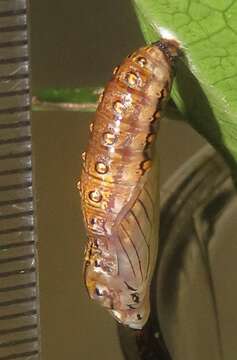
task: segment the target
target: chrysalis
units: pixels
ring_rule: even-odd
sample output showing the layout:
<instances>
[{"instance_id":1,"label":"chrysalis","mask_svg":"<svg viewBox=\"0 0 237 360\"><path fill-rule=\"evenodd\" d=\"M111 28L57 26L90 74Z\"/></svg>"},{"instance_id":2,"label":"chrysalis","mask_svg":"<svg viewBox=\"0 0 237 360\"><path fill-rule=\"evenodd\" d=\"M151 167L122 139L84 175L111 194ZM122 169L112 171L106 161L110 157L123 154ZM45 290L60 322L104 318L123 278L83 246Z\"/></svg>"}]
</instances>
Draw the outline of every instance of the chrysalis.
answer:
<instances>
[{"instance_id":1,"label":"chrysalis","mask_svg":"<svg viewBox=\"0 0 237 360\"><path fill-rule=\"evenodd\" d=\"M126 58L120 66L115 68L112 79L108 84L100 100L94 120L90 127L90 138L87 150L83 155L83 166L80 184L80 190L84 219L88 236L84 269L85 283L90 297L96 300L102 305L109 310L116 320L135 329L141 329L145 324L150 314L149 289L156 259L158 235L158 213L157 204L158 188L157 181L158 175L157 156L155 156L155 140L161 114L170 93L172 82L172 62L177 49L172 42L162 41L142 48Z\"/></svg>"}]
</instances>

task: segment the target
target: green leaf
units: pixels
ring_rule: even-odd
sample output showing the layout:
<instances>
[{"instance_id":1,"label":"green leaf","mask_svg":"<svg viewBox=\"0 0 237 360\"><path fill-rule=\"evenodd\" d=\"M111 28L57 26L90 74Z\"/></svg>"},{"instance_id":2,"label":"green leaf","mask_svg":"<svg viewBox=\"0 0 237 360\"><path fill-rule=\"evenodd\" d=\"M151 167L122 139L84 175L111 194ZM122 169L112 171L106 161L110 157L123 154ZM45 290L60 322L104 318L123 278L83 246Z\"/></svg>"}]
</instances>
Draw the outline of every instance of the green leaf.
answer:
<instances>
[{"instance_id":1,"label":"green leaf","mask_svg":"<svg viewBox=\"0 0 237 360\"><path fill-rule=\"evenodd\" d=\"M237 0L208 0L204 1L196 0L132 0L134 5L145 40L149 43L169 34L179 41L184 55L177 61L176 77L171 96L177 107L185 119L224 155L234 171L237 171L237 78Z\"/></svg>"},{"instance_id":2,"label":"green leaf","mask_svg":"<svg viewBox=\"0 0 237 360\"><path fill-rule=\"evenodd\" d=\"M41 90L33 97L32 102L34 111L62 110L69 111L73 111L92 112L96 110L98 99L104 88L98 87L84 87L86 88L62 89L53 89L53 88Z\"/></svg>"}]
</instances>

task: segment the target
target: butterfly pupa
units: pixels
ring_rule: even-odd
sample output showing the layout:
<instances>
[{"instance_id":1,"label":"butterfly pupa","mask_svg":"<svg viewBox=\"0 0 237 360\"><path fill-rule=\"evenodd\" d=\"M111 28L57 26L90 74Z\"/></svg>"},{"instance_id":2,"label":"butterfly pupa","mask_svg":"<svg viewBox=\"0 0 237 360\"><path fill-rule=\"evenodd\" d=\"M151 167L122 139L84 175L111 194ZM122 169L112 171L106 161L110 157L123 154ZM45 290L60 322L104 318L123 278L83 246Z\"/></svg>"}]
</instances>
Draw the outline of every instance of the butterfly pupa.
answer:
<instances>
[{"instance_id":1,"label":"butterfly pupa","mask_svg":"<svg viewBox=\"0 0 237 360\"><path fill-rule=\"evenodd\" d=\"M101 97L93 122L90 127L90 134L89 143L86 151L83 155L83 164L80 182L80 190L83 214L88 237L85 256L84 271L85 283L90 297L108 309L115 319L121 323L135 329L140 329L144 326L148 319L150 311L149 290L156 259L158 236L158 157L155 148L155 141L161 115L169 96L172 84L173 70L172 65L173 59L177 54L177 48L171 41L162 41L139 49L125 59L121 65L115 68L112 78Z\"/></svg>"}]
</instances>

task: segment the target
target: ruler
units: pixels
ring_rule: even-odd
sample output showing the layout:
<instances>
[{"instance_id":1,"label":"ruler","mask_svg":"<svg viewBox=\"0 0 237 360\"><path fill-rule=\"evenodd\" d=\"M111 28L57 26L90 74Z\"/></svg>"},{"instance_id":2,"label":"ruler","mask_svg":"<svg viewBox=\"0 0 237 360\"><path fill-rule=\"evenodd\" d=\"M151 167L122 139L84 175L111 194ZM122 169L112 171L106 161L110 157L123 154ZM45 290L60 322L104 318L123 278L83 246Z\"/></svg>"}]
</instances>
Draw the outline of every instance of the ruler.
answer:
<instances>
[{"instance_id":1,"label":"ruler","mask_svg":"<svg viewBox=\"0 0 237 360\"><path fill-rule=\"evenodd\" d=\"M36 235L34 223L34 214L32 184L31 122L30 103L30 80L28 34L27 20L28 16L28 2L24 0L0 0L0 7L0 360L23 359L39 359L40 354L39 347L39 307L37 277Z\"/></svg>"}]
</instances>

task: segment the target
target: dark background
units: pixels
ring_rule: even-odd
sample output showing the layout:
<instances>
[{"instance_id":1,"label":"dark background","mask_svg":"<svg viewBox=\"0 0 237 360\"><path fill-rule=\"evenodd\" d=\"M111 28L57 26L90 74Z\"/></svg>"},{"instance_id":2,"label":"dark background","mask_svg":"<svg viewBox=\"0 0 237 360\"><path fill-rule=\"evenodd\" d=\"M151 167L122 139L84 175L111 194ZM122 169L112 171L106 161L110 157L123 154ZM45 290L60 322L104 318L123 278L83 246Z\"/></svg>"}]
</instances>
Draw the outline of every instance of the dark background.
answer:
<instances>
[{"instance_id":1,"label":"dark background","mask_svg":"<svg viewBox=\"0 0 237 360\"><path fill-rule=\"evenodd\" d=\"M88 300L83 284L82 265L84 246L86 238L81 215L79 197L75 186L80 173L81 155L87 141L89 122L92 114L53 112L40 112L33 115L33 135L36 175L35 179L38 215L41 312L43 360L88 359L122 359L114 322L102 308ZM32 37L31 41L33 93L40 89L48 87L77 87L89 85L104 85L110 77L112 69L129 53L144 43L134 12L128 0L113 1L109 0L100 1L92 0L85 1L72 0L68 1L42 0L31 2L31 23ZM189 157L203 144L204 140L185 124L164 119L159 136L160 148L160 174L162 184Z\"/></svg>"}]
</instances>

